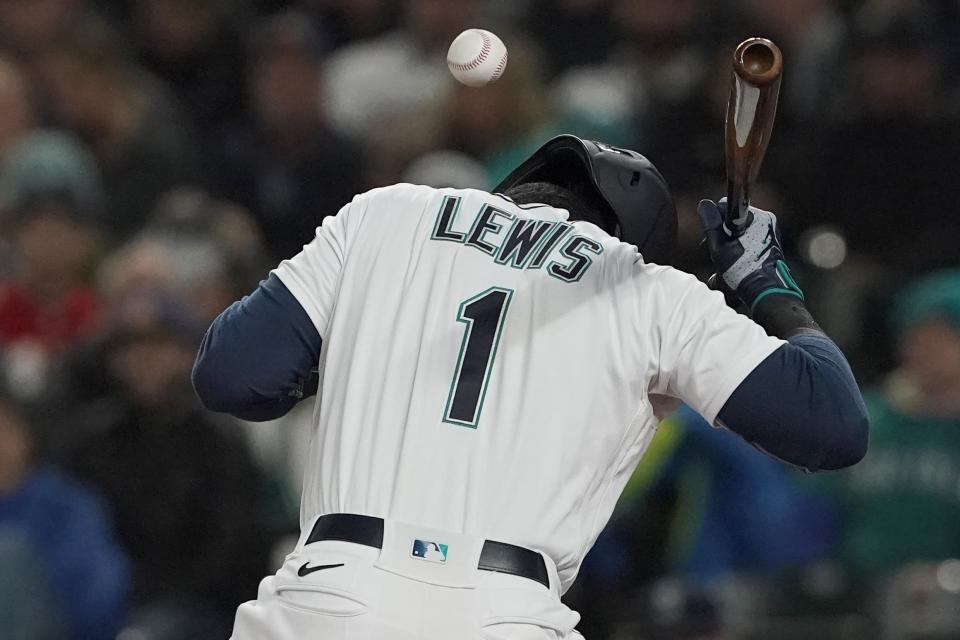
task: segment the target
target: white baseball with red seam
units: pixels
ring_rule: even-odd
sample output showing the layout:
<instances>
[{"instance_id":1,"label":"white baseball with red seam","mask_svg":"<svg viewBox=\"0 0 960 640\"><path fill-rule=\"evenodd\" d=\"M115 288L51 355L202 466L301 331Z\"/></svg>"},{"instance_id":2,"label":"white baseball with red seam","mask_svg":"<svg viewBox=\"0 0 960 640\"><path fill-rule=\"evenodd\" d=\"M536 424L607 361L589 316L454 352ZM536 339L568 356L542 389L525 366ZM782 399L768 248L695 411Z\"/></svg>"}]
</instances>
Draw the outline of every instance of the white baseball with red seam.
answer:
<instances>
[{"instance_id":1,"label":"white baseball with red seam","mask_svg":"<svg viewBox=\"0 0 960 640\"><path fill-rule=\"evenodd\" d=\"M455 78L463 84L472 87L484 86L500 77L505 69L508 57L507 50L501 39L490 31L479 29L468 29L457 36L451 44L447 54L448 67Z\"/></svg>"}]
</instances>

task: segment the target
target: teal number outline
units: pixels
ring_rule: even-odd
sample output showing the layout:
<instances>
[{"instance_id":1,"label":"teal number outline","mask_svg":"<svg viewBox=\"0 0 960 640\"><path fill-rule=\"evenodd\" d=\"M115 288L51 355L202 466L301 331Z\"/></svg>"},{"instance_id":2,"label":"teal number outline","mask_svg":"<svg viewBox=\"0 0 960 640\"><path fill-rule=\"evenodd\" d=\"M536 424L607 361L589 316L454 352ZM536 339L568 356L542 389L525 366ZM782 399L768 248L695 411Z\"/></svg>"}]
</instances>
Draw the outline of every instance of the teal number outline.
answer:
<instances>
[{"instance_id":1,"label":"teal number outline","mask_svg":"<svg viewBox=\"0 0 960 640\"><path fill-rule=\"evenodd\" d=\"M462 340L452 381L449 390L442 421L446 423L476 429L482 412L489 381L498 350L501 336L514 290L508 288L493 286L461 302L457 314L456 321L466 324L466 329ZM494 291L504 293L505 297L497 322L496 331L487 361L482 385L472 421L464 421L451 418L450 413L455 392L459 384L464 355L470 340L475 320L464 316L464 310L471 304L480 300Z\"/></svg>"}]
</instances>

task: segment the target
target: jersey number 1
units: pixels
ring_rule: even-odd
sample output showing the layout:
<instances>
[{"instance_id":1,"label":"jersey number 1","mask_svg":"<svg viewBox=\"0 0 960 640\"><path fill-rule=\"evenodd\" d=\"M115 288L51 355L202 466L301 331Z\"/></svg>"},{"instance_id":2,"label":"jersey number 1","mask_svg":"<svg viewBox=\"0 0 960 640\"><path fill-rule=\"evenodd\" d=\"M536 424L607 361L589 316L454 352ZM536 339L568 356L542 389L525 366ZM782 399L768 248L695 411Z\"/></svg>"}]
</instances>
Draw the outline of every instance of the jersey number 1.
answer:
<instances>
[{"instance_id":1,"label":"jersey number 1","mask_svg":"<svg viewBox=\"0 0 960 640\"><path fill-rule=\"evenodd\" d=\"M513 291L508 289L493 287L464 301L459 307L457 321L465 323L466 327L445 409L443 421L476 429L499 341Z\"/></svg>"}]
</instances>

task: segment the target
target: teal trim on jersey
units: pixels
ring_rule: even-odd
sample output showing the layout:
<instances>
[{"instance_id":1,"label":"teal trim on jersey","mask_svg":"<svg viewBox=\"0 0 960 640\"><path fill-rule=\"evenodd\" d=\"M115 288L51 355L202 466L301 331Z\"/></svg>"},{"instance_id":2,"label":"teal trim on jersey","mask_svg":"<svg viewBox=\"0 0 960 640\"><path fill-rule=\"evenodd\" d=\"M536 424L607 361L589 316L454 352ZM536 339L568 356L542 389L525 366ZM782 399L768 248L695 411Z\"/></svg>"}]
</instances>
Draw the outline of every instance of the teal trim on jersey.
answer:
<instances>
[{"instance_id":1,"label":"teal trim on jersey","mask_svg":"<svg viewBox=\"0 0 960 640\"><path fill-rule=\"evenodd\" d=\"M446 423L476 429L484 405L486 393L493 365L495 361L504 324L514 290L509 288L493 286L463 301L459 306L456 320L467 325L459 352L453 379L450 386L442 420ZM472 332L474 320L463 315L466 307L495 291L504 293L506 297L500 311L497 323L497 327L491 349L488 355L483 381L472 421L462 421L451 418L449 414L460 378L463 360Z\"/></svg>"},{"instance_id":2,"label":"teal trim on jersey","mask_svg":"<svg viewBox=\"0 0 960 640\"><path fill-rule=\"evenodd\" d=\"M452 231L452 227L456 220L462 200L459 196L445 196L436 215L436 219L430 239L441 241L447 241L462 244L467 236L459 232ZM461 239L448 238L438 236L440 226L444 211L447 207L447 203L452 200L455 202L454 208L451 214L448 228L448 232L462 235Z\"/></svg>"},{"instance_id":3,"label":"teal trim on jersey","mask_svg":"<svg viewBox=\"0 0 960 640\"><path fill-rule=\"evenodd\" d=\"M593 263L593 257L576 252L571 255L586 259L586 264L579 271L575 277L565 277L559 274L555 273L554 268L559 266L562 270L563 265L556 260L551 261L546 270L549 275L564 282L571 283L578 282ZM561 254L569 248L572 243L581 238L599 245L599 242L585 236L576 235L567 239L567 240L560 249ZM601 255L603 251L602 246L595 250L587 244L582 245L587 251L595 256ZM567 265L567 268L573 267L573 263Z\"/></svg>"},{"instance_id":4,"label":"teal trim on jersey","mask_svg":"<svg viewBox=\"0 0 960 640\"><path fill-rule=\"evenodd\" d=\"M542 267L550 253L565 236L574 228L570 223L559 221L552 224L558 229L562 230L559 232L552 230L547 233L547 238L535 257L527 267L532 269Z\"/></svg>"},{"instance_id":5,"label":"teal trim on jersey","mask_svg":"<svg viewBox=\"0 0 960 640\"><path fill-rule=\"evenodd\" d=\"M491 244L492 248L489 251L483 246L484 242L483 236L489 233L496 234L502 232L503 225L496 221L497 214L501 214L511 221L516 219L515 214L498 208L486 202L477 214L473 224L470 230L465 236L463 243L467 246L473 247L493 257L500 247ZM493 225L495 228L488 227L481 232L475 240L471 242L472 237L476 231L479 224L487 207L493 211L488 220L488 224Z\"/></svg>"},{"instance_id":6,"label":"teal trim on jersey","mask_svg":"<svg viewBox=\"0 0 960 640\"><path fill-rule=\"evenodd\" d=\"M536 254L541 245L546 241L550 234L550 229L554 224L548 221L517 218L510 227L497 253L494 261L498 264L524 270ZM526 255L518 265L515 257L522 246L522 242L512 247L507 255L503 255L503 250L506 242L511 236L517 227L530 224L534 226L533 234L540 232L532 247L527 251Z\"/></svg>"}]
</instances>

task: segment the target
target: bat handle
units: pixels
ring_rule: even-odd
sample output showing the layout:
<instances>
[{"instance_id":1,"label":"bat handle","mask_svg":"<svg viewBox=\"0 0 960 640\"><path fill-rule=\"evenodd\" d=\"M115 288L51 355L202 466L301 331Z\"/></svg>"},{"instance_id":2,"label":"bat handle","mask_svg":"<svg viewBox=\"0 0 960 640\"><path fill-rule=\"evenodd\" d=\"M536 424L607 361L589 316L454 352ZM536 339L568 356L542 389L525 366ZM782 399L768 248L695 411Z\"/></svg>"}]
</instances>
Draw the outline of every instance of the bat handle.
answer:
<instances>
[{"instance_id":1,"label":"bat handle","mask_svg":"<svg viewBox=\"0 0 960 640\"><path fill-rule=\"evenodd\" d=\"M735 237L742 235L746 228L749 224L751 215L749 211L749 197L746 192L745 185L739 184L734 180L729 180L727 191L727 213L725 217L725 221L728 231Z\"/></svg>"}]
</instances>

